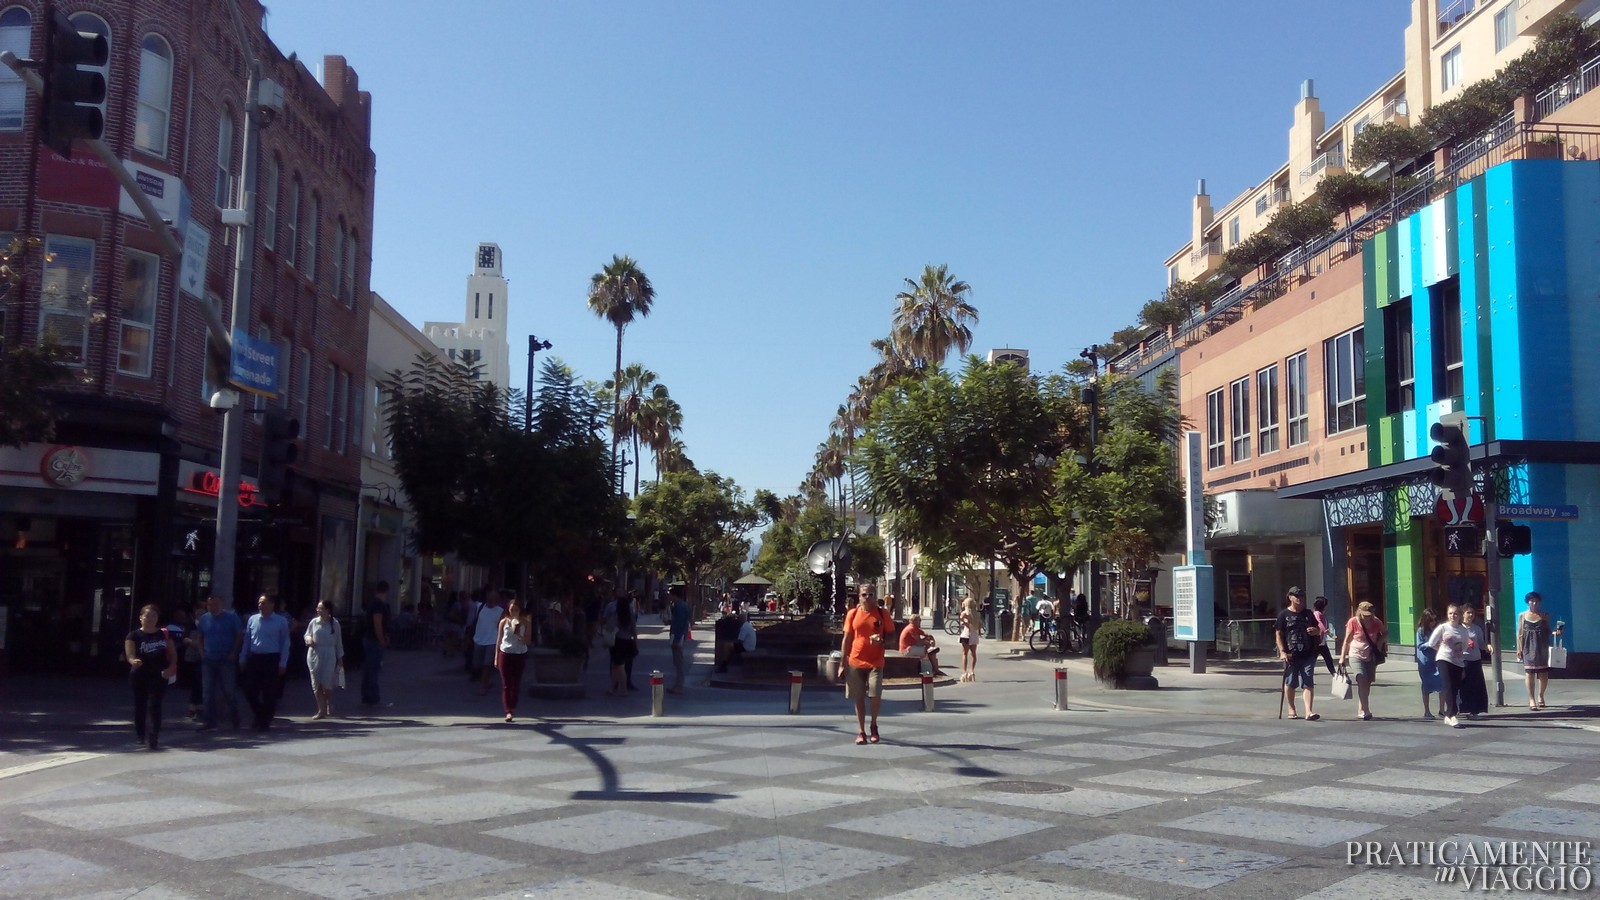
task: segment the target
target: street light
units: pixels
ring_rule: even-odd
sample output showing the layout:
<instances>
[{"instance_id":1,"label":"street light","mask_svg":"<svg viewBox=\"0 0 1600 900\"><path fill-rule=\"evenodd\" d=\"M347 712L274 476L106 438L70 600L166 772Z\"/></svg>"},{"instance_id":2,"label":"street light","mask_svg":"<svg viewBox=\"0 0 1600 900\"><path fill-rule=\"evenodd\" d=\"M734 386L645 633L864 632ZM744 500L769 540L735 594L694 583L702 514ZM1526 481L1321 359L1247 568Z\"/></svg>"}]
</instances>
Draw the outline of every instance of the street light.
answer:
<instances>
[{"instance_id":1,"label":"street light","mask_svg":"<svg viewBox=\"0 0 1600 900\"><path fill-rule=\"evenodd\" d=\"M528 358L526 379L524 427L525 432L531 431L531 422L534 392L533 388L535 367L534 363L536 351L549 349L553 346L549 340L540 341L535 335L529 334L528 339Z\"/></svg>"},{"instance_id":2,"label":"street light","mask_svg":"<svg viewBox=\"0 0 1600 900\"><path fill-rule=\"evenodd\" d=\"M1080 357L1089 361L1092 367L1092 374L1089 383L1084 392L1084 397L1090 408L1087 470L1091 477L1097 474L1096 453L1098 438L1098 372L1100 359L1097 344L1080 351ZM1089 585L1090 619L1088 637L1091 641L1101 622L1101 606L1098 556L1090 559Z\"/></svg>"}]
</instances>

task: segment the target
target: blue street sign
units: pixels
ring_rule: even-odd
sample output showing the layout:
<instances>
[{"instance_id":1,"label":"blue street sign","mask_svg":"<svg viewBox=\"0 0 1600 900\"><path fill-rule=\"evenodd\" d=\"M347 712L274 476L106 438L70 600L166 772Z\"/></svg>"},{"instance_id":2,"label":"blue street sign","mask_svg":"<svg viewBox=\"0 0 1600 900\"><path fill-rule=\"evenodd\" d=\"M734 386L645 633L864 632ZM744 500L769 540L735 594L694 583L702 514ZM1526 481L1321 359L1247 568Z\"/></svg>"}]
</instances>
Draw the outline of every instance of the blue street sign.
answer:
<instances>
[{"instance_id":1,"label":"blue street sign","mask_svg":"<svg viewBox=\"0 0 1600 900\"><path fill-rule=\"evenodd\" d=\"M1215 641L1215 615L1214 574L1212 566L1179 566L1173 568L1173 581L1172 634L1175 639L1190 641Z\"/></svg>"},{"instance_id":2,"label":"blue street sign","mask_svg":"<svg viewBox=\"0 0 1600 900\"><path fill-rule=\"evenodd\" d=\"M241 330L234 330L233 335L229 382L239 389L273 398L278 396L279 349L271 342L256 340Z\"/></svg>"},{"instance_id":3,"label":"blue street sign","mask_svg":"<svg viewBox=\"0 0 1600 900\"><path fill-rule=\"evenodd\" d=\"M1579 507L1575 505L1504 504L1498 506L1498 518L1507 519L1573 520L1579 520Z\"/></svg>"}]
</instances>

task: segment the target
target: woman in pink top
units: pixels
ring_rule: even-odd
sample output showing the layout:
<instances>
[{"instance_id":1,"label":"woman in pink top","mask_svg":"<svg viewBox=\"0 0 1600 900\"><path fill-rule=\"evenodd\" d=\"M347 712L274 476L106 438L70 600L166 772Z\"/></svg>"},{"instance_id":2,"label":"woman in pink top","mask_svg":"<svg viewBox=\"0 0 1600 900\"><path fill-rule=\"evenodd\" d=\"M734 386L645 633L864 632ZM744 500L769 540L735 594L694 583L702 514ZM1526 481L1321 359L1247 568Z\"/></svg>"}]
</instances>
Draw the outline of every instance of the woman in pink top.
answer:
<instances>
[{"instance_id":1,"label":"woman in pink top","mask_svg":"<svg viewBox=\"0 0 1600 900\"><path fill-rule=\"evenodd\" d=\"M1358 604L1356 615L1347 622L1346 634L1339 660L1341 667L1349 665L1351 679L1355 684L1358 703L1358 718L1369 721L1372 717L1369 704L1370 689L1374 681L1380 648L1386 647L1386 630L1383 622L1375 614L1372 602L1364 601Z\"/></svg>"}]
</instances>

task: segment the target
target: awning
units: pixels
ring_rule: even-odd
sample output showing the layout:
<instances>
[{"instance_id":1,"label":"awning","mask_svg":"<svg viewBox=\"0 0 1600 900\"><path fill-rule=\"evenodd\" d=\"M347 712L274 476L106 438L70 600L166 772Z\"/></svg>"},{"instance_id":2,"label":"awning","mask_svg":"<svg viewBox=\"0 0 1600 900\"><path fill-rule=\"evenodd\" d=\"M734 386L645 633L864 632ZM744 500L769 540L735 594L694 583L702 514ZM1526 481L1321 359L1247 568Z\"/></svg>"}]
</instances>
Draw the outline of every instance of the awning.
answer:
<instances>
[{"instance_id":1,"label":"awning","mask_svg":"<svg viewBox=\"0 0 1600 900\"><path fill-rule=\"evenodd\" d=\"M743 585L770 586L775 582L752 573L744 576L734 581L733 585Z\"/></svg>"}]
</instances>

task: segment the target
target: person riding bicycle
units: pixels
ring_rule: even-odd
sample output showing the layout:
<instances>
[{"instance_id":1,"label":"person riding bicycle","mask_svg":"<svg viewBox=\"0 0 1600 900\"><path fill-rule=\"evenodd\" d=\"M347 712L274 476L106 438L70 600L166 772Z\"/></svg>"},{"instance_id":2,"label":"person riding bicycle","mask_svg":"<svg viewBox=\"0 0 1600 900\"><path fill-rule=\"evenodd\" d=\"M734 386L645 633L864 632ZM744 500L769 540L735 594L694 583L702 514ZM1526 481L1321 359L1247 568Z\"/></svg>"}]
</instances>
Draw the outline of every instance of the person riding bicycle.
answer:
<instances>
[{"instance_id":1,"label":"person riding bicycle","mask_svg":"<svg viewBox=\"0 0 1600 900\"><path fill-rule=\"evenodd\" d=\"M1047 597L1040 597L1036 606L1036 619L1038 624L1041 628L1045 626L1046 622L1053 619L1055 615L1055 607L1053 602Z\"/></svg>"}]
</instances>

